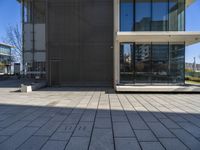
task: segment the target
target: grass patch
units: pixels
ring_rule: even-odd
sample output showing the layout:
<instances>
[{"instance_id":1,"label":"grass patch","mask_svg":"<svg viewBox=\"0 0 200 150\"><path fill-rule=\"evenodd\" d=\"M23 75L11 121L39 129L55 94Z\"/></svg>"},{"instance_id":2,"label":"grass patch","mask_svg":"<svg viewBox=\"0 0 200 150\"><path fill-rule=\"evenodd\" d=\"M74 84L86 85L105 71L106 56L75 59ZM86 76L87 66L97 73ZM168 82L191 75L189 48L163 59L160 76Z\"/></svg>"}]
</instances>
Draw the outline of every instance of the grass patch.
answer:
<instances>
[{"instance_id":1,"label":"grass patch","mask_svg":"<svg viewBox=\"0 0 200 150\"><path fill-rule=\"evenodd\" d=\"M185 82L189 84L199 84L200 86L200 82L192 81L186 80Z\"/></svg>"},{"instance_id":2,"label":"grass patch","mask_svg":"<svg viewBox=\"0 0 200 150\"><path fill-rule=\"evenodd\" d=\"M198 77L185 76L187 77L185 79L189 81L191 81L200 82L200 78Z\"/></svg>"},{"instance_id":3,"label":"grass patch","mask_svg":"<svg viewBox=\"0 0 200 150\"><path fill-rule=\"evenodd\" d=\"M200 78L198 77L196 77L186 76L185 80L187 81L185 82L196 84L200 84Z\"/></svg>"}]
</instances>

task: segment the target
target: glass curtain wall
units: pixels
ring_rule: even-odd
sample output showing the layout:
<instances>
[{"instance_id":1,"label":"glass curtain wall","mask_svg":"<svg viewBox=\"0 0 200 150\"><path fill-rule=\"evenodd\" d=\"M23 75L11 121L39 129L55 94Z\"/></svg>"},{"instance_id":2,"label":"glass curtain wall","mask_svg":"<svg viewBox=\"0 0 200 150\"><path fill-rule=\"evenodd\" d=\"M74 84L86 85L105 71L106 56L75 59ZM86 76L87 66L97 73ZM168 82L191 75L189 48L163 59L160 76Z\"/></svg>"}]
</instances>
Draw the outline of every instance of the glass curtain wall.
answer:
<instances>
[{"instance_id":1,"label":"glass curtain wall","mask_svg":"<svg viewBox=\"0 0 200 150\"><path fill-rule=\"evenodd\" d=\"M167 31L168 29L168 0L152 0L152 19L151 30L154 31Z\"/></svg>"},{"instance_id":2,"label":"glass curtain wall","mask_svg":"<svg viewBox=\"0 0 200 150\"><path fill-rule=\"evenodd\" d=\"M33 2L28 0L29 1L24 1L23 4L24 2L23 6L24 14L23 13L24 17L23 15L24 21L24 23L31 23L33 19Z\"/></svg>"},{"instance_id":3,"label":"glass curtain wall","mask_svg":"<svg viewBox=\"0 0 200 150\"><path fill-rule=\"evenodd\" d=\"M178 0L169 0L169 30L172 31L177 31L178 29Z\"/></svg>"},{"instance_id":4,"label":"glass curtain wall","mask_svg":"<svg viewBox=\"0 0 200 150\"><path fill-rule=\"evenodd\" d=\"M149 43L137 43L135 46L135 81L136 83L140 83L140 84L144 83L146 84L151 83L151 74L152 76L151 69L151 43L147 44Z\"/></svg>"},{"instance_id":5,"label":"glass curtain wall","mask_svg":"<svg viewBox=\"0 0 200 150\"><path fill-rule=\"evenodd\" d=\"M185 0L120 0L120 31L184 31L185 29Z\"/></svg>"},{"instance_id":6,"label":"glass curtain wall","mask_svg":"<svg viewBox=\"0 0 200 150\"><path fill-rule=\"evenodd\" d=\"M185 0L178 0L177 4L178 2L178 31L184 31L185 29Z\"/></svg>"},{"instance_id":7,"label":"glass curtain wall","mask_svg":"<svg viewBox=\"0 0 200 150\"><path fill-rule=\"evenodd\" d=\"M139 85L144 85L142 84L149 85L147 84L154 85L161 85L172 84L172 85L176 84L181 85L179 84L184 84L184 68L185 56L184 58L185 50L185 44L183 43L178 44L174 43L120 43L120 79L121 83L129 83Z\"/></svg>"},{"instance_id":8,"label":"glass curtain wall","mask_svg":"<svg viewBox=\"0 0 200 150\"><path fill-rule=\"evenodd\" d=\"M134 78L134 74L133 76L134 70L134 47L133 43L122 43L120 46L120 78L122 83L129 83L133 82Z\"/></svg>"},{"instance_id":9,"label":"glass curtain wall","mask_svg":"<svg viewBox=\"0 0 200 150\"><path fill-rule=\"evenodd\" d=\"M120 3L120 30L123 31L134 31L134 5L133 0L121 0Z\"/></svg>"},{"instance_id":10,"label":"glass curtain wall","mask_svg":"<svg viewBox=\"0 0 200 150\"><path fill-rule=\"evenodd\" d=\"M135 0L135 31L150 31L151 27L150 25L151 23L151 0Z\"/></svg>"},{"instance_id":11,"label":"glass curtain wall","mask_svg":"<svg viewBox=\"0 0 200 150\"><path fill-rule=\"evenodd\" d=\"M168 75L169 69L168 71L169 57L168 44L166 43L161 44L159 43L160 44L153 43L152 46L152 74L153 74L152 78L152 82L153 84L164 83L168 83Z\"/></svg>"},{"instance_id":12,"label":"glass curtain wall","mask_svg":"<svg viewBox=\"0 0 200 150\"><path fill-rule=\"evenodd\" d=\"M185 48L184 44L171 44L173 43L169 44L169 65L170 63L169 68L169 79L171 83L175 83L179 84L180 82L180 84L184 82L184 77L185 71L184 73L185 54L184 56L185 52Z\"/></svg>"},{"instance_id":13,"label":"glass curtain wall","mask_svg":"<svg viewBox=\"0 0 200 150\"><path fill-rule=\"evenodd\" d=\"M184 31L185 29L185 0L169 0L169 30L172 31Z\"/></svg>"}]
</instances>

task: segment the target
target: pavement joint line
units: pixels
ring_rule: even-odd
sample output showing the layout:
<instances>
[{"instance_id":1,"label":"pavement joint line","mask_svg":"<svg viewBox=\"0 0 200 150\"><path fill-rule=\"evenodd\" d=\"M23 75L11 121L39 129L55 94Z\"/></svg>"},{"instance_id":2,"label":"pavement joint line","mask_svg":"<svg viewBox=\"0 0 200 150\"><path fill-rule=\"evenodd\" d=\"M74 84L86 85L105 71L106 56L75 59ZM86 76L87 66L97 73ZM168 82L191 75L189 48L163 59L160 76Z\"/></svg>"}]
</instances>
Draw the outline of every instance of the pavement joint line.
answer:
<instances>
[{"instance_id":1,"label":"pavement joint line","mask_svg":"<svg viewBox=\"0 0 200 150\"><path fill-rule=\"evenodd\" d=\"M175 137L181 141L182 144L184 144L186 147L189 148L187 145L185 145L186 144L169 129L170 132L174 135ZM188 133L193 137L199 141L200 141L199 139L192 135L191 133L190 133L179 125L180 125L175 122L182 129ZM169 108L168 108L169 110L174 111ZM167 115L168 119L170 119L171 120L171 118L169 118ZM167 128L162 122L159 122L162 123ZM167 106L164 106L164 107L167 107ZM178 116L182 118L181 116ZM176 112L174 112L176 114ZM172 120L173 121L173 120Z\"/></svg>"}]
</instances>

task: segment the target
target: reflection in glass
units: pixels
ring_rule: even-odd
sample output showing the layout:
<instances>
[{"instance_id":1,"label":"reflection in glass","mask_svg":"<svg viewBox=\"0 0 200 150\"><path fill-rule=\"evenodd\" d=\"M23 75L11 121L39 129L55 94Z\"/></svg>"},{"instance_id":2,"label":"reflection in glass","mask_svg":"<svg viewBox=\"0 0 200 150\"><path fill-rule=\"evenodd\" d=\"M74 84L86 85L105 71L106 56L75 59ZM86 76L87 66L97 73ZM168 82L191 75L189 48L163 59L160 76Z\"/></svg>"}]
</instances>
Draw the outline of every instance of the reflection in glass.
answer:
<instances>
[{"instance_id":1,"label":"reflection in glass","mask_svg":"<svg viewBox=\"0 0 200 150\"><path fill-rule=\"evenodd\" d=\"M133 0L121 0L120 3L120 31L133 31L134 29L134 22L133 24L134 19L134 15L133 11L134 13L133 6Z\"/></svg>"},{"instance_id":2,"label":"reflection in glass","mask_svg":"<svg viewBox=\"0 0 200 150\"><path fill-rule=\"evenodd\" d=\"M178 0L178 31L184 31L185 29L185 0Z\"/></svg>"},{"instance_id":3,"label":"reflection in glass","mask_svg":"<svg viewBox=\"0 0 200 150\"><path fill-rule=\"evenodd\" d=\"M178 29L178 0L169 0L169 31L177 31Z\"/></svg>"},{"instance_id":4,"label":"reflection in glass","mask_svg":"<svg viewBox=\"0 0 200 150\"><path fill-rule=\"evenodd\" d=\"M134 70L133 64L134 66L133 59L134 55L133 50L134 52L133 45L134 44L126 43L121 43L120 48L120 78L121 82L130 83L128 82L133 82L133 78L134 76L133 77Z\"/></svg>"},{"instance_id":5,"label":"reflection in glass","mask_svg":"<svg viewBox=\"0 0 200 150\"><path fill-rule=\"evenodd\" d=\"M168 51L168 43L164 44L153 44L152 47L152 72L153 76L152 79L152 83L168 83L168 67L169 63L168 63L169 61L168 54L169 56Z\"/></svg>"},{"instance_id":6,"label":"reflection in glass","mask_svg":"<svg viewBox=\"0 0 200 150\"><path fill-rule=\"evenodd\" d=\"M184 61L185 45L183 44L171 44L169 45L170 59L170 64L169 68L170 80L171 83L184 84L184 65L185 59Z\"/></svg>"},{"instance_id":7,"label":"reflection in glass","mask_svg":"<svg viewBox=\"0 0 200 150\"><path fill-rule=\"evenodd\" d=\"M120 81L123 83L130 83L138 85L143 84L147 85L149 84L158 85L165 84L163 85L169 84L173 84L177 85L177 84L181 85L184 84L184 67L185 59L184 61L185 49L185 44L165 43L151 43L153 44L145 43L121 43L120 48Z\"/></svg>"},{"instance_id":8,"label":"reflection in glass","mask_svg":"<svg viewBox=\"0 0 200 150\"><path fill-rule=\"evenodd\" d=\"M152 0L152 21L151 30L154 31L167 31L168 29L168 0Z\"/></svg>"},{"instance_id":9,"label":"reflection in glass","mask_svg":"<svg viewBox=\"0 0 200 150\"><path fill-rule=\"evenodd\" d=\"M151 17L151 0L135 0L135 10L136 8L135 13L135 31L150 31Z\"/></svg>"},{"instance_id":10,"label":"reflection in glass","mask_svg":"<svg viewBox=\"0 0 200 150\"><path fill-rule=\"evenodd\" d=\"M136 44L135 53L135 82L138 83L150 83L151 81L151 45L149 44Z\"/></svg>"},{"instance_id":11,"label":"reflection in glass","mask_svg":"<svg viewBox=\"0 0 200 150\"><path fill-rule=\"evenodd\" d=\"M135 0L135 4L133 0L121 0L120 3L120 31L184 31L185 29L185 0Z\"/></svg>"}]
</instances>

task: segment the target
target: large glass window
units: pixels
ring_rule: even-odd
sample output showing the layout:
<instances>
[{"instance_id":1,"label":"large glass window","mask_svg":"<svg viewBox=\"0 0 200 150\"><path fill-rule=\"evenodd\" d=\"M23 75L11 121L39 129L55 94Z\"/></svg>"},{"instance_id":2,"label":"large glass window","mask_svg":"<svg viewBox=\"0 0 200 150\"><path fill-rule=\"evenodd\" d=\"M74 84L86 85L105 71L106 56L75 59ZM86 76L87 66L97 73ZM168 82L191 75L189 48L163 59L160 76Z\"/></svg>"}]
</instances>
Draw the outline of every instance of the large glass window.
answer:
<instances>
[{"instance_id":1,"label":"large glass window","mask_svg":"<svg viewBox=\"0 0 200 150\"><path fill-rule=\"evenodd\" d=\"M44 0L36 0L32 1L30 0L26 0L28 1L24 1L23 5L24 15L24 22L27 23L45 23L46 11L45 13L46 9L46 1Z\"/></svg>"},{"instance_id":2,"label":"large glass window","mask_svg":"<svg viewBox=\"0 0 200 150\"><path fill-rule=\"evenodd\" d=\"M178 0L169 0L169 30L172 31L177 31L178 29Z\"/></svg>"},{"instance_id":3,"label":"large glass window","mask_svg":"<svg viewBox=\"0 0 200 150\"><path fill-rule=\"evenodd\" d=\"M185 48L185 44L183 43L178 44L174 43L121 43L120 48L120 81L123 83L130 83L138 85L144 84L145 85L157 85L165 84L163 85L170 84L184 84L184 67L185 59L184 61Z\"/></svg>"},{"instance_id":4,"label":"large glass window","mask_svg":"<svg viewBox=\"0 0 200 150\"><path fill-rule=\"evenodd\" d=\"M33 2L29 0L28 1L24 1L23 4L23 8L24 12L23 16L24 14L24 22L27 23L31 23L33 20Z\"/></svg>"},{"instance_id":5,"label":"large glass window","mask_svg":"<svg viewBox=\"0 0 200 150\"><path fill-rule=\"evenodd\" d=\"M151 21L151 0L135 0L135 31L150 31Z\"/></svg>"},{"instance_id":6,"label":"large glass window","mask_svg":"<svg viewBox=\"0 0 200 150\"><path fill-rule=\"evenodd\" d=\"M169 0L169 31L184 31L185 29L185 4L184 0Z\"/></svg>"},{"instance_id":7,"label":"large glass window","mask_svg":"<svg viewBox=\"0 0 200 150\"><path fill-rule=\"evenodd\" d=\"M168 72L169 58L168 43L164 43L160 44L161 43L157 44L156 43L152 44L152 72L153 76L152 79L152 83L168 83Z\"/></svg>"},{"instance_id":8,"label":"large glass window","mask_svg":"<svg viewBox=\"0 0 200 150\"><path fill-rule=\"evenodd\" d=\"M121 0L120 3L120 31L184 31L185 29L185 0Z\"/></svg>"},{"instance_id":9,"label":"large glass window","mask_svg":"<svg viewBox=\"0 0 200 150\"><path fill-rule=\"evenodd\" d=\"M134 8L133 0L121 0L120 3L120 30L123 31L133 31L134 29L134 12L133 8Z\"/></svg>"},{"instance_id":10,"label":"large glass window","mask_svg":"<svg viewBox=\"0 0 200 150\"><path fill-rule=\"evenodd\" d=\"M177 83L177 84L181 83L184 84L184 65L185 61L184 57L185 51L185 45L183 44L170 44L169 46L169 50L170 54L169 63L170 64L169 67L170 82L173 83Z\"/></svg>"},{"instance_id":11,"label":"large glass window","mask_svg":"<svg viewBox=\"0 0 200 150\"><path fill-rule=\"evenodd\" d=\"M134 64L133 60L134 56L134 47L133 43L121 43L120 48L120 78L121 82L128 83L129 83L133 82Z\"/></svg>"},{"instance_id":12,"label":"large glass window","mask_svg":"<svg viewBox=\"0 0 200 150\"><path fill-rule=\"evenodd\" d=\"M178 0L178 31L184 31L185 29L185 0Z\"/></svg>"},{"instance_id":13,"label":"large glass window","mask_svg":"<svg viewBox=\"0 0 200 150\"><path fill-rule=\"evenodd\" d=\"M146 83L144 84L151 83L151 44L141 44L137 43L135 46L135 83L137 84Z\"/></svg>"},{"instance_id":14,"label":"large glass window","mask_svg":"<svg viewBox=\"0 0 200 150\"><path fill-rule=\"evenodd\" d=\"M151 30L154 31L167 31L168 29L168 0L152 0L152 19Z\"/></svg>"}]
</instances>

